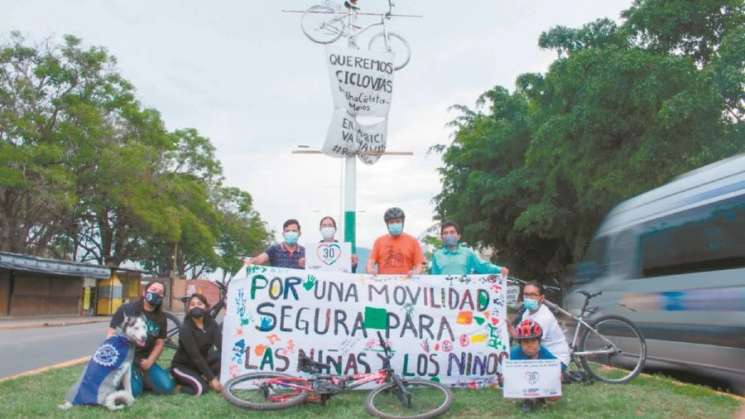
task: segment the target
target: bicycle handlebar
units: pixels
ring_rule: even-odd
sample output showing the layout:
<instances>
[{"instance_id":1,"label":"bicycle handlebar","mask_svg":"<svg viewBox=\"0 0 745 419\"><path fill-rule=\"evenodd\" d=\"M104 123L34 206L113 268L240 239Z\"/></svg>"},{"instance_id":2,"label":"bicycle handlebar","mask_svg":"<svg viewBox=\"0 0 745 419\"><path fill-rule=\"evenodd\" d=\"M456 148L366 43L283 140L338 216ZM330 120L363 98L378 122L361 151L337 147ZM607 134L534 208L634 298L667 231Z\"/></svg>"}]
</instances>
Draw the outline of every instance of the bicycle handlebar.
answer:
<instances>
[{"instance_id":1,"label":"bicycle handlebar","mask_svg":"<svg viewBox=\"0 0 745 419\"><path fill-rule=\"evenodd\" d=\"M529 282L513 276L507 276L507 281L512 283L515 284L520 284L525 285ZM544 291L545 290L561 291L561 289L562 288L543 284Z\"/></svg>"},{"instance_id":2,"label":"bicycle handlebar","mask_svg":"<svg viewBox=\"0 0 745 419\"><path fill-rule=\"evenodd\" d=\"M578 293L585 296L587 300L593 298L602 294L602 291L597 292L593 294L591 294L588 292L583 290L579 290Z\"/></svg>"}]
</instances>

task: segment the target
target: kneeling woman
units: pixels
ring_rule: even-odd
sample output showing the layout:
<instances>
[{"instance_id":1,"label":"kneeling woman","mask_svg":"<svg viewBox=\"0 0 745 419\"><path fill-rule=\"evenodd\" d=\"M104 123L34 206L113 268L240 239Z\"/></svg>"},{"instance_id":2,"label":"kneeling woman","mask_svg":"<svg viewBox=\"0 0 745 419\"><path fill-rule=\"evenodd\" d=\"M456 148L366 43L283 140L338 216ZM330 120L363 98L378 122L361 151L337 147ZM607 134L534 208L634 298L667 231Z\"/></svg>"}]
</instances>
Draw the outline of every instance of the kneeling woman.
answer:
<instances>
[{"instance_id":1,"label":"kneeling woman","mask_svg":"<svg viewBox=\"0 0 745 419\"><path fill-rule=\"evenodd\" d=\"M173 358L171 372L175 380L182 385L181 392L198 396L205 392L208 386L217 392L222 392L222 386L219 380L221 341L221 332L217 323L209 316L208 311L209 306L206 298L200 294L193 294L189 300L188 311L179 333L179 347Z\"/></svg>"}]
</instances>

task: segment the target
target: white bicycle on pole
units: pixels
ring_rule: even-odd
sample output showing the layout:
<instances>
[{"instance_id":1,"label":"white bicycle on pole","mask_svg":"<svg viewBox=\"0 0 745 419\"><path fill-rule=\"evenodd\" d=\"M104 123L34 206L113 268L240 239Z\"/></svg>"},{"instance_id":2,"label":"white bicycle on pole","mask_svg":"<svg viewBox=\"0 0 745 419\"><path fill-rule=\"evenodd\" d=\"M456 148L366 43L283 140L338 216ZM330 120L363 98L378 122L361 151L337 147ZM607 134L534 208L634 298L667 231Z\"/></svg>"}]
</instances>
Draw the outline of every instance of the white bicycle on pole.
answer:
<instances>
[{"instance_id":1,"label":"white bicycle on pole","mask_svg":"<svg viewBox=\"0 0 745 419\"><path fill-rule=\"evenodd\" d=\"M368 50L379 52L389 52L394 54L394 70L400 70L409 63L411 56L411 50L409 44L401 35L388 31L386 23L392 17L422 17L417 15L397 15L392 14L393 3L388 0L388 11L384 13L373 13L359 12L356 8L348 7L340 7L332 1L328 1L322 5L315 5L304 11L301 20L301 29L308 39L319 44L330 44L345 36L350 46L358 48L356 41L358 36L372 28L381 26L382 30L371 37L368 43ZM366 26L359 26L355 23L357 16L379 16L381 21L372 23Z\"/></svg>"}]
</instances>

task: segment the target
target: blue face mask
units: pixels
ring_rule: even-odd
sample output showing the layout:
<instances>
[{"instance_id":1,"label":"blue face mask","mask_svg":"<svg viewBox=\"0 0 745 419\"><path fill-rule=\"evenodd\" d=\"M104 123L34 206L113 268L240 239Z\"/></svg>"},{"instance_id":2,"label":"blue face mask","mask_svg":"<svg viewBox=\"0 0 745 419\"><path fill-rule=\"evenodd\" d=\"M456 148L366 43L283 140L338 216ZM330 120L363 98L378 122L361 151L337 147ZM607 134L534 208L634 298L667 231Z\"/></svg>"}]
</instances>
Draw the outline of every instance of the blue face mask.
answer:
<instances>
[{"instance_id":1,"label":"blue face mask","mask_svg":"<svg viewBox=\"0 0 745 419\"><path fill-rule=\"evenodd\" d=\"M388 224L388 230L391 235L396 236L400 235L402 233L403 229L403 224L401 223L390 223L392 224Z\"/></svg>"},{"instance_id":2,"label":"blue face mask","mask_svg":"<svg viewBox=\"0 0 745 419\"><path fill-rule=\"evenodd\" d=\"M149 303L154 306L158 306L162 303L163 297L156 293L148 291L145 296L145 300Z\"/></svg>"},{"instance_id":3,"label":"blue face mask","mask_svg":"<svg viewBox=\"0 0 745 419\"><path fill-rule=\"evenodd\" d=\"M459 240L458 239L457 235L447 235L443 237L444 244L449 247L452 247L457 245Z\"/></svg>"},{"instance_id":4,"label":"blue face mask","mask_svg":"<svg viewBox=\"0 0 745 419\"><path fill-rule=\"evenodd\" d=\"M539 307L539 303L537 300L529 298L524 298L523 305L527 310L534 311L538 309Z\"/></svg>"},{"instance_id":5,"label":"blue face mask","mask_svg":"<svg viewBox=\"0 0 745 419\"><path fill-rule=\"evenodd\" d=\"M297 232L292 231L288 231L284 233L284 237L287 244L293 245L297 243L299 237L299 233Z\"/></svg>"}]
</instances>

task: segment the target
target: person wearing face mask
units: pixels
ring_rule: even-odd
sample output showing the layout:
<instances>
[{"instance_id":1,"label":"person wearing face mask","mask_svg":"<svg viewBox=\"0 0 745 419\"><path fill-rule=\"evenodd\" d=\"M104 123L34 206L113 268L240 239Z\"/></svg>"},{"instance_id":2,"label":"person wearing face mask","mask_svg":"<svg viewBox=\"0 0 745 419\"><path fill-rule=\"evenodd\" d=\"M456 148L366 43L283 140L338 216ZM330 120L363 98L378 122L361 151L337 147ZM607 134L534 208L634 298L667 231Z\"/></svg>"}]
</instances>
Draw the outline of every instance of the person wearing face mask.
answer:
<instances>
[{"instance_id":1,"label":"person wearing face mask","mask_svg":"<svg viewBox=\"0 0 745 419\"><path fill-rule=\"evenodd\" d=\"M260 265L269 265L273 267L300 269L305 269L305 248L297 243L301 233L300 223L294 219L289 219L283 223L283 232L284 242L270 246L266 251L255 257L244 259L244 264L249 265L253 264Z\"/></svg>"},{"instance_id":2,"label":"person wearing face mask","mask_svg":"<svg viewBox=\"0 0 745 419\"><path fill-rule=\"evenodd\" d=\"M565 369L569 364L569 348L564 334L554 315L546 305L542 304L544 298L543 285L538 282L532 281L525 284L523 288L523 312L521 316L518 316L519 321L532 320L538 323L543 331L542 341L541 344L562 362L562 368Z\"/></svg>"},{"instance_id":3,"label":"person wearing face mask","mask_svg":"<svg viewBox=\"0 0 745 419\"><path fill-rule=\"evenodd\" d=\"M126 316L133 317L144 315L147 326L147 338L145 346L136 348L133 365L132 382L132 393L137 398L145 390L151 391L157 394L170 394L176 386L166 370L156 364L164 348L167 329L166 318L161 309L162 304L165 293L165 287L163 283L158 281L152 281L145 286L142 298L137 301L121 305L112 317L107 333L108 337L115 336L116 328L122 326Z\"/></svg>"},{"instance_id":4,"label":"person wearing face mask","mask_svg":"<svg viewBox=\"0 0 745 419\"><path fill-rule=\"evenodd\" d=\"M320 221L320 231L322 238L321 242L326 243L339 242L335 239L336 227L336 223L334 219L330 216L324 216ZM355 254L351 254L351 267L352 273L355 273L357 268L358 262L358 256Z\"/></svg>"},{"instance_id":5,"label":"person wearing face mask","mask_svg":"<svg viewBox=\"0 0 745 419\"><path fill-rule=\"evenodd\" d=\"M221 340L222 340L220 328L208 313L209 307L207 299L201 294L195 293L190 298L186 317L179 331L179 347L173 358L171 366L171 372L174 378L181 386L180 390L182 393L199 396L209 388L219 393L223 388L219 381L220 367Z\"/></svg>"},{"instance_id":6,"label":"person wearing face mask","mask_svg":"<svg viewBox=\"0 0 745 419\"><path fill-rule=\"evenodd\" d=\"M481 260L473 250L460 244L460 228L455 222L446 222L441 225L441 238L443 242L443 247L435 251L432 258L431 274L436 275L442 274L449 275L486 274L500 273L505 276L509 275L509 270L505 267L501 267L497 265Z\"/></svg>"},{"instance_id":7,"label":"person wearing face mask","mask_svg":"<svg viewBox=\"0 0 745 419\"><path fill-rule=\"evenodd\" d=\"M405 214L400 208L394 207L388 209L383 216L389 233L382 236L375 241L367 263L367 272L374 274L386 274L405 275L409 276L421 273L424 257L420 245L414 237L403 232Z\"/></svg>"}]
</instances>

